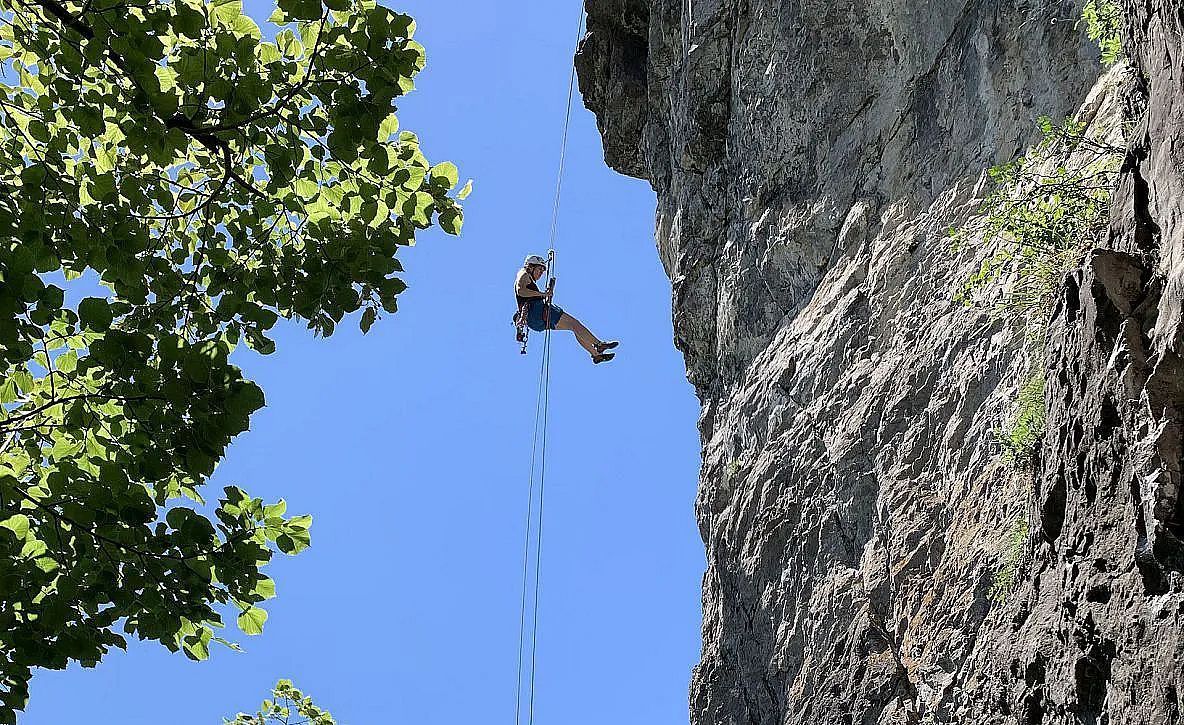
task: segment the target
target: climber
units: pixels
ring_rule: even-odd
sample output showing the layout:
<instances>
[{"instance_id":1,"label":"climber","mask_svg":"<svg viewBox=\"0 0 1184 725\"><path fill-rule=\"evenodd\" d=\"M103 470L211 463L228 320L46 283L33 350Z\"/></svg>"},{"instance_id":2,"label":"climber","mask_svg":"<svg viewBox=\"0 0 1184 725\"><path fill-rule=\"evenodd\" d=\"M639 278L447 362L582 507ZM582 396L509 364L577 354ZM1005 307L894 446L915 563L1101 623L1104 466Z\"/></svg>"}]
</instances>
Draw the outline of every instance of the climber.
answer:
<instances>
[{"instance_id":1,"label":"climber","mask_svg":"<svg viewBox=\"0 0 1184 725\"><path fill-rule=\"evenodd\" d=\"M552 303L556 279L551 278L546 291L540 291L536 283L546 272L548 263L542 256L530 255L526 259L516 278L515 291L518 307L515 323L521 328L525 326L539 333L547 329L569 330L574 333L580 345L591 355L593 363L598 364L612 360L616 354L609 352L620 344L615 341L602 342L578 320Z\"/></svg>"}]
</instances>

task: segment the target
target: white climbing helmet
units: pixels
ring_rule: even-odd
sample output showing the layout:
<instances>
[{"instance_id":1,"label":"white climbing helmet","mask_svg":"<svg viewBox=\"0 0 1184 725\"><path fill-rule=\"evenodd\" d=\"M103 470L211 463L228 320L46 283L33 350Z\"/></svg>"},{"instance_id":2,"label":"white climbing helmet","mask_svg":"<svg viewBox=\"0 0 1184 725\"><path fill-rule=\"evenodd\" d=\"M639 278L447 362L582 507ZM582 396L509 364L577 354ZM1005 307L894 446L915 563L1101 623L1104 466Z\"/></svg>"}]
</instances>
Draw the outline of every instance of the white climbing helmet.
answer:
<instances>
[{"instance_id":1,"label":"white climbing helmet","mask_svg":"<svg viewBox=\"0 0 1184 725\"><path fill-rule=\"evenodd\" d=\"M547 263L546 260L542 257L538 255L528 255L524 262L524 268L528 268L535 265L546 267Z\"/></svg>"}]
</instances>

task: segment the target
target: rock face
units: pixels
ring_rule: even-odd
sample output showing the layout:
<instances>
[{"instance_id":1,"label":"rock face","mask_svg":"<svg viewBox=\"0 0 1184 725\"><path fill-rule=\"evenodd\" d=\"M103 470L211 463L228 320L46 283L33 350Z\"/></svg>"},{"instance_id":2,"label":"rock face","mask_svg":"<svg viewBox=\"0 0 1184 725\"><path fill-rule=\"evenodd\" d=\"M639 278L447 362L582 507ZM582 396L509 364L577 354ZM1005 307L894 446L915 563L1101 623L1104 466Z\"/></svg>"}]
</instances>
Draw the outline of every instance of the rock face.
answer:
<instances>
[{"instance_id":1,"label":"rock face","mask_svg":"<svg viewBox=\"0 0 1184 725\"><path fill-rule=\"evenodd\" d=\"M1184 501L1179 500L1184 439L1184 93L1183 12L1167 0L1128 2L1130 73L1102 72L1078 22L1080 4L1042 0L586 0L590 27L576 60L585 102L597 115L609 165L650 181L658 196L657 247L673 285L675 336L702 404L703 464L696 510L709 561L703 587L703 653L691 685L691 722L697 725L897 723L1178 723L1184 676ZM1006 319L952 301L989 249L953 250L945 230L978 214L984 169L1022 153L1037 133L1036 117L1075 115L1092 128L1135 128L1114 199L1111 231L1062 284L1045 354L1047 429L1034 467L1021 468L1004 456L997 434L1015 412L1017 389L1031 363Z\"/></svg>"}]
</instances>

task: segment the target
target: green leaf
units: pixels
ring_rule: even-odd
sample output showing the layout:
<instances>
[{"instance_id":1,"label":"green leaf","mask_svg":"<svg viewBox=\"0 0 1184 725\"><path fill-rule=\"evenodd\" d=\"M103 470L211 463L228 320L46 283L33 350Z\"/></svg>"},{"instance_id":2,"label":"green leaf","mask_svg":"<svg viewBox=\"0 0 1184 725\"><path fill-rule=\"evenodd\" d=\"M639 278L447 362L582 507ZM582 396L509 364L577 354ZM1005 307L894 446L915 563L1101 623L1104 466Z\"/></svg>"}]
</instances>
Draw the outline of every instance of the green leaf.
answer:
<instances>
[{"instance_id":1,"label":"green leaf","mask_svg":"<svg viewBox=\"0 0 1184 725\"><path fill-rule=\"evenodd\" d=\"M155 70L161 92L165 92L171 90L177 87L177 82L178 74L174 69L168 66L158 66Z\"/></svg>"},{"instance_id":2,"label":"green leaf","mask_svg":"<svg viewBox=\"0 0 1184 725\"><path fill-rule=\"evenodd\" d=\"M302 199L311 200L320 194L320 186L317 181L310 179L302 178L297 180L296 185L296 192Z\"/></svg>"},{"instance_id":3,"label":"green leaf","mask_svg":"<svg viewBox=\"0 0 1184 725\"><path fill-rule=\"evenodd\" d=\"M0 522L0 527L5 528L11 531L17 536L18 540L25 540L28 536L30 529L30 520L25 514L16 514Z\"/></svg>"},{"instance_id":4,"label":"green leaf","mask_svg":"<svg viewBox=\"0 0 1184 725\"><path fill-rule=\"evenodd\" d=\"M286 16L293 19L308 20L315 20L320 19L322 11L320 0L278 0L278 7L284 12Z\"/></svg>"},{"instance_id":5,"label":"green leaf","mask_svg":"<svg viewBox=\"0 0 1184 725\"><path fill-rule=\"evenodd\" d=\"M256 585L256 586L253 592L264 599L270 599L275 597L276 593L276 588L274 580L267 578L262 578Z\"/></svg>"},{"instance_id":6,"label":"green leaf","mask_svg":"<svg viewBox=\"0 0 1184 725\"><path fill-rule=\"evenodd\" d=\"M107 331L112 325L113 315L109 303L105 300L93 297L84 299L80 302L78 312L80 320L84 326L97 332Z\"/></svg>"},{"instance_id":7,"label":"green leaf","mask_svg":"<svg viewBox=\"0 0 1184 725\"><path fill-rule=\"evenodd\" d=\"M286 57L298 57L303 49L300 41L296 34L290 29L284 29L277 34L276 39L276 44L282 54Z\"/></svg>"},{"instance_id":8,"label":"green leaf","mask_svg":"<svg viewBox=\"0 0 1184 725\"><path fill-rule=\"evenodd\" d=\"M409 197L404 206L404 214L412 220L415 224L425 227L430 223L429 213L434 201L432 196L424 192L416 192Z\"/></svg>"},{"instance_id":9,"label":"green leaf","mask_svg":"<svg viewBox=\"0 0 1184 725\"><path fill-rule=\"evenodd\" d=\"M209 658L209 643L211 640L212 634L209 629L203 627L201 630L184 638L182 644L185 654L191 659L195 661L204 661Z\"/></svg>"},{"instance_id":10,"label":"green leaf","mask_svg":"<svg viewBox=\"0 0 1184 725\"><path fill-rule=\"evenodd\" d=\"M7 379L0 387L0 404L9 404L14 403L19 399L18 388L15 379Z\"/></svg>"},{"instance_id":11,"label":"green leaf","mask_svg":"<svg viewBox=\"0 0 1184 725\"><path fill-rule=\"evenodd\" d=\"M89 190L90 197L98 201L107 201L116 194L115 176L111 173L102 173L95 178Z\"/></svg>"},{"instance_id":12,"label":"green leaf","mask_svg":"<svg viewBox=\"0 0 1184 725\"><path fill-rule=\"evenodd\" d=\"M21 558L27 560L32 561L40 557L46 553L48 549L46 544L41 540L28 536L25 541L20 553Z\"/></svg>"},{"instance_id":13,"label":"green leaf","mask_svg":"<svg viewBox=\"0 0 1184 725\"><path fill-rule=\"evenodd\" d=\"M261 62L265 65L269 65L282 59L282 54L276 45L272 43L264 43L259 46L259 57Z\"/></svg>"},{"instance_id":14,"label":"green leaf","mask_svg":"<svg viewBox=\"0 0 1184 725\"><path fill-rule=\"evenodd\" d=\"M268 613L264 610L255 606L251 606L241 613L237 620L239 629L245 634L252 636L261 634L265 623L268 618Z\"/></svg>"},{"instance_id":15,"label":"green leaf","mask_svg":"<svg viewBox=\"0 0 1184 725\"><path fill-rule=\"evenodd\" d=\"M213 16L218 20L229 25L233 23L236 19L242 16L243 8L242 0L208 0L213 9Z\"/></svg>"},{"instance_id":16,"label":"green leaf","mask_svg":"<svg viewBox=\"0 0 1184 725\"><path fill-rule=\"evenodd\" d=\"M312 515L300 515L290 518L287 523L290 528L296 530L304 530L306 531L311 528L313 520Z\"/></svg>"},{"instance_id":17,"label":"green leaf","mask_svg":"<svg viewBox=\"0 0 1184 725\"><path fill-rule=\"evenodd\" d=\"M459 211L452 208L441 213L439 217L439 223L442 230L451 235L458 236L461 234L463 225L463 214Z\"/></svg>"},{"instance_id":18,"label":"green leaf","mask_svg":"<svg viewBox=\"0 0 1184 725\"><path fill-rule=\"evenodd\" d=\"M18 370L13 374L12 379L21 394L27 394L31 392L35 389L36 385L35 381L32 375L25 370Z\"/></svg>"},{"instance_id":19,"label":"green leaf","mask_svg":"<svg viewBox=\"0 0 1184 725\"><path fill-rule=\"evenodd\" d=\"M175 13L174 26L178 34L194 39L200 38L202 29L206 26L204 14L185 2L173 3L173 8Z\"/></svg>"},{"instance_id":20,"label":"green leaf","mask_svg":"<svg viewBox=\"0 0 1184 725\"><path fill-rule=\"evenodd\" d=\"M259 27L250 17L244 15L240 15L234 18L230 26L233 32L259 40L263 36Z\"/></svg>"},{"instance_id":21,"label":"green leaf","mask_svg":"<svg viewBox=\"0 0 1184 725\"><path fill-rule=\"evenodd\" d=\"M386 117L379 127L378 140L385 141L397 135L399 131L399 121L396 114L392 113Z\"/></svg>"},{"instance_id":22,"label":"green leaf","mask_svg":"<svg viewBox=\"0 0 1184 725\"><path fill-rule=\"evenodd\" d=\"M34 164L24 168L21 172L20 176L23 184L28 187L37 188L41 186L46 177L46 167L41 164Z\"/></svg>"},{"instance_id":23,"label":"green leaf","mask_svg":"<svg viewBox=\"0 0 1184 725\"><path fill-rule=\"evenodd\" d=\"M372 307L368 307L363 313L360 323L360 328L364 335L369 332L377 318L377 311Z\"/></svg>"},{"instance_id":24,"label":"green leaf","mask_svg":"<svg viewBox=\"0 0 1184 725\"><path fill-rule=\"evenodd\" d=\"M212 640L234 651L238 652L242 652L242 647L236 643L221 637L213 637Z\"/></svg>"},{"instance_id":25,"label":"green leaf","mask_svg":"<svg viewBox=\"0 0 1184 725\"><path fill-rule=\"evenodd\" d=\"M71 350L57 357L54 361L56 369L61 372L66 373L72 373L77 369L78 363L78 355L77 351Z\"/></svg>"},{"instance_id":26,"label":"green leaf","mask_svg":"<svg viewBox=\"0 0 1184 725\"><path fill-rule=\"evenodd\" d=\"M459 182L459 172L455 164L448 162L444 162L437 165L431 169L431 175L434 180L443 181L447 189L452 190Z\"/></svg>"},{"instance_id":27,"label":"green leaf","mask_svg":"<svg viewBox=\"0 0 1184 725\"><path fill-rule=\"evenodd\" d=\"M469 180L464 186L457 194L457 199L463 201L469 197L473 190L473 181Z\"/></svg>"}]
</instances>

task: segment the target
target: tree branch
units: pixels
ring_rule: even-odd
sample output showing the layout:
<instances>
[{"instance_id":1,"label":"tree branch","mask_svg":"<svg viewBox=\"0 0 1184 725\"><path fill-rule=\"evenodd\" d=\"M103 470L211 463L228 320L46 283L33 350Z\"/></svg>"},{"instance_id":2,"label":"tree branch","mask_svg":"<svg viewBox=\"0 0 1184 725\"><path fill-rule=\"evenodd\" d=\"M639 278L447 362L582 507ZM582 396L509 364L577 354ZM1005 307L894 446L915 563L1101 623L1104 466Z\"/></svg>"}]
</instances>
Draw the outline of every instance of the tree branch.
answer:
<instances>
[{"instance_id":1,"label":"tree branch","mask_svg":"<svg viewBox=\"0 0 1184 725\"><path fill-rule=\"evenodd\" d=\"M94 31L85 23L81 20L81 16L75 16L56 0L33 0L48 13L59 20L65 25L89 40L95 37Z\"/></svg>"},{"instance_id":2,"label":"tree branch","mask_svg":"<svg viewBox=\"0 0 1184 725\"><path fill-rule=\"evenodd\" d=\"M93 400L98 399L122 402L140 402L148 400L165 400L160 396L120 396L100 394L80 394L53 400L24 413L0 420L0 431L6 430L10 424L20 422L40 414L57 405L62 405L79 400Z\"/></svg>"}]
</instances>

